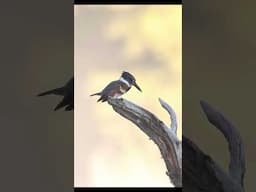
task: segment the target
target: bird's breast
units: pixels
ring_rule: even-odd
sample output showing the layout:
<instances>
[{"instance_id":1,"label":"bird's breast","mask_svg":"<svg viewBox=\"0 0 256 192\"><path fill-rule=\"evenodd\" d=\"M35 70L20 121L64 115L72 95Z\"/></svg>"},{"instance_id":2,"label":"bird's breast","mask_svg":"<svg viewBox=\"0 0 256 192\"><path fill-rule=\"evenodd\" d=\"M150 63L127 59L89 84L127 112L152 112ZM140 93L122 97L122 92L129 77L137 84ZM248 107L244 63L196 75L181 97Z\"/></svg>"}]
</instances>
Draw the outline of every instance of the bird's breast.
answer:
<instances>
[{"instance_id":1,"label":"bird's breast","mask_svg":"<svg viewBox=\"0 0 256 192\"><path fill-rule=\"evenodd\" d=\"M122 93L123 94L127 92L127 89L122 87L121 85L120 87L120 93Z\"/></svg>"},{"instance_id":2,"label":"bird's breast","mask_svg":"<svg viewBox=\"0 0 256 192\"><path fill-rule=\"evenodd\" d=\"M121 96L122 95L127 92L127 88L122 86L121 84L118 88L119 89L114 90L111 95L112 97L117 98Z\"/></svg>"}]
</instances>

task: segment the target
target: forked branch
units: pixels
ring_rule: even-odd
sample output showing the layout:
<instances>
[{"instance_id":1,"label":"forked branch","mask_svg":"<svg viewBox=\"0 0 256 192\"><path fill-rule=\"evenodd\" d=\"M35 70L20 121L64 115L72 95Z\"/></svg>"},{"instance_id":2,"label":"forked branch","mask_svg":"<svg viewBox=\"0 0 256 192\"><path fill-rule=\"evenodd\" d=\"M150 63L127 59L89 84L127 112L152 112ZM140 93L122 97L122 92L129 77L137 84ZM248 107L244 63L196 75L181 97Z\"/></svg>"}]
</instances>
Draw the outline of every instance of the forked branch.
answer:
<instances>
[{"instance_id":1,"label":"forked branch","mask_svg":"<svg viewBox=\"0 0 256 192\"><path fill-rule=\"evenodd\" d=\"M171 117L173 127L172 129L168 127L152 113L145 109L131 102L124 99L109 99L108 102L113 108L117 113L129 120L139 127L158 147L165 162L167 169L167 174L169 177L171 182L177 187L182 187L182 164L181 160L182 158L181 141L179 141L176 135L177 125L176 120L176 116L174 112L169 105L160 99L161 104L169 113Z\"/></svg>"},{"instance_id":2,"label":"forked branch","mask_svg":"<svg viewBox=\"0 0 256 192\"><path fill-rule=\"evenodd\" d=\"M240 136L237 130L232 123L227 120L224 115L219 112L213 108L207 103L205 101L201 101L200 104L210 123L212 123L216 128L222 132L228 142L230 155L229 174L219 167L217 163L212 160L212 158L205 154L191 141L187 138L183 136L183 168L183 191L192 192L202 191L215 192L244 192L243 181L245 170L245 157L243 144Z\"/></svg>"}]
</instances>

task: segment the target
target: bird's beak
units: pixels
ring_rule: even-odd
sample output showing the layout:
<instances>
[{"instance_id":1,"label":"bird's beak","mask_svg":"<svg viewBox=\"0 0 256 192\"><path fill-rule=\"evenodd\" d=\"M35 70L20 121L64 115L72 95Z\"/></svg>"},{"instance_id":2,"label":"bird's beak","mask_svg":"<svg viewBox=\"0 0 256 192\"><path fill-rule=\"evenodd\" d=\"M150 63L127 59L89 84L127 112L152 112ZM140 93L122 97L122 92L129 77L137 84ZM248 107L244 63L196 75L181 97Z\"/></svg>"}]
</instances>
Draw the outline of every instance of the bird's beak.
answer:
<instances>
[{"instance_id":1,"label":"bird's beak","mask_svg":"<svg viewBox=\"0 0 256 192\"><path fill-rule=\"evenodd\" d=\"M142 92L142 91L135 81L134 80L133 84L138 90Z\"/></svg>"}]
</instances>

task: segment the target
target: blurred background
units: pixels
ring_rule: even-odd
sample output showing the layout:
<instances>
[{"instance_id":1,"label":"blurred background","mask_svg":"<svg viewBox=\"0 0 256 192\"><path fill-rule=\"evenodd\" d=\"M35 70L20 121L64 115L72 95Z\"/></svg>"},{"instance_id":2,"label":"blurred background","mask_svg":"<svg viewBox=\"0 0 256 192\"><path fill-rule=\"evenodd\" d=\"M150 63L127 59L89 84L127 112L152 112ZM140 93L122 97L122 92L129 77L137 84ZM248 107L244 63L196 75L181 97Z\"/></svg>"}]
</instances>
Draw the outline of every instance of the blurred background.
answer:
<instances>
[{"instance_id":1,"label":"blurred background","mask_svg":"<svg viewBox=\"0 0 256 192\"><path fill-rule=\"evenodd\" d=\"M170 122L168 114L160 105L158 99L160 97L170 104L176 112L178 120L178 137L181 138L182 132L182 41L182 5L132 5L74 5L74 19L75 87L75 118L74 137L75 187L132 186L171 186L169 179L165 174L166 168L157 146L136 126L113 111L112 107L106 103L97 103L98 96L90 97L90 94L100 91L111 81L118 79L123 71L128 71L134 75L143 92L139 92L135 87L126 93L123 97L147 109L152 112L169 126Z\"/></svg>"},{"instance_id":2,"label":"blurred background","mask_svg":"<svg viewBox=\"0 0 256 192\"><path fill-rule=\"evenodd\" d=\"M183 125L183 134L189 138L207 154L211 156L224 170L228 171L229 157L227 142L222 134L208 122L199 104L200 99L203 99L224 114L237 128L241 135L245 146L246 166L246 170L244 182L245 191L255 191L255 185L256 161L255 148L256 144L255 135L255 102L256 94L255 83L256 77L255 73L256 69L255 60L256 41L255 36L256 29L255 20L255 2L249 1L242 2L237 0L232 1L215 1L209 2L198 0L196 1L184 1L183 10L183 63L183 67L182 71L183 81L182 87L183 91L183 97L182 101L183 109L182 113Z\"/></svg>"},{"instance_id":3,"label":"blurred background","mask_svg":"<svg viewBox=\"0 0 256 192\"><path fill-rule=\"evenodd\" d=\"M73 191L74 180L73 147L73 113L62 111L54 112L53 109L61 98L56 96L41 98L36 97L37 93L62 85L73 75L74 53L74 5L72 0L40 1L40 8L38 2L30 0L22 1L14 0L1 2L1 42L0 47L2 52L1 59L1 85L3 89L1 93L1 131L0 148L3 153L0 164L1 172L1 191L10 191L10 185L13 191L43 191L54 192L58 191L67 192ZM212 156L223 168L227 169L229 159L226 141L220 133L208 123L199 105L199 100L203 98L226 115L237 127L245 144L246 160L245 191L254 191L255 187L256 160L255 149L255 99L256 95L255 86L256 77L255 52L256 48L255 1L224 1L218 0L214 1L197 0L193 1L183 1L183 41L182 52L183 57L182 66L182 90L183 103L182 117L183 121L182 132L191 139L206 153ZM137 99L148 97L143 84L143 93L132 89L123 97L128 98L134 93L138 95ZM96 105L96 98L91 98L90 103L101 108L97 112L107 108L109 104L102 104ZM170 98L175 91L171 92L165 100L174 107L175 103ZM159 108L162 114L160 118L169 122L166 113ZM132 123L130 128L137 136L140 132ZM85 85L85 92L91 93L103 87L94 87L88 91ZM138 83L142 84L140 77L137 70L132 72L137 76ZM155 146L148 140L149 148L152 154ZM119 70L108 78L112 79L119 75ZM160 158L160 154L156 148L156 159ZM118 120L122 119L117 114L113 113ZM155 97L153 101L159 107ZM88 94L84 93L86 101ZM89 62L85 75L89 68ZM119 128L113 128L116 132ZM125 125L129 122L124 120ZM170 83L169 88L174 84ZM121 64L127 60L122 60ZM161 160L161 165L165 168Z\"/></svg>"}]
</instances>

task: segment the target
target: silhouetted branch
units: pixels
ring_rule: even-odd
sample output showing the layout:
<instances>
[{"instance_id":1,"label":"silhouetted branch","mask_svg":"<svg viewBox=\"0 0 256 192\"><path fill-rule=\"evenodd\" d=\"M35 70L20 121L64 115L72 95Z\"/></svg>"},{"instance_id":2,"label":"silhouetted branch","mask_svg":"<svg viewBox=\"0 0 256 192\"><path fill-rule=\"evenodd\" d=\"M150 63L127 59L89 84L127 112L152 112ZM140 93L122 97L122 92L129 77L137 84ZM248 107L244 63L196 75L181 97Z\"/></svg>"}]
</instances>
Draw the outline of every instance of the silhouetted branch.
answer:
<instances>
[{"instance_id":1,"label":"silhouetted branch","mask_svg":"<svg viewBox=\"0 0 256 192\"><path fill-rule=\"evenodd\" d=\"M243 185L243 181L245 170L245 157L244 150L241 138L236 128L220 113L212 108L210 105L203 101L201 101L201 106L207 117L210 123L212 123L218 129L222 132L228 142L229 146L230 156L229 173L233 180L234 180L238 183L240 183L242 187Z\"/></svg>"},{"instance_id":2,"label":"silhouetted branch","mask_svg":"<svg viewBox=\"0 0 256 192\"><path fill-rule=\"evenodd\" d=\"M160 150L162 156L165 162L167 169L167 174L174 186L178 187L182 187L182 177L181 148L182 148L181 143L176 136L176 133L169 128L160 120L153 114L145 109L131 102L124 99L109 99L108 102L112 106L115 111L138 126L146 135L148 135L151 140L153 140ZM175 119L173 122L176 122L176 116L174 117L170 116ZM163 103L162 99L160 102ZM172 129L177 129L176 127ZM174 113L174 111L170 115Z\"/></svg>"},{"instance_id":3,"label":"silhouetted branch","mask_svg":"<svg viewBox=\"0 0 256 192\"><path fill-rule=\"evenodd\" d=\"M185 167L183 170L183 190L189 192L205 191L212 192L243 192L243 179L245 171L245 159L244 150L240 135L236 129L222 114L211 107L210 105L203 101L201 101L201 106L209 121L219 129L224 135L228 142L229 146L230 155L229 174L225 173L211 158L203 153L194 143L187 138L183 136L183 167Z\"/></svg>"}]
</instances>

